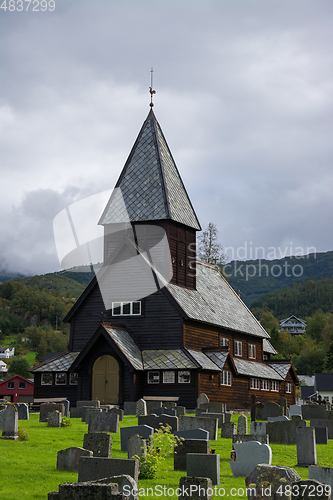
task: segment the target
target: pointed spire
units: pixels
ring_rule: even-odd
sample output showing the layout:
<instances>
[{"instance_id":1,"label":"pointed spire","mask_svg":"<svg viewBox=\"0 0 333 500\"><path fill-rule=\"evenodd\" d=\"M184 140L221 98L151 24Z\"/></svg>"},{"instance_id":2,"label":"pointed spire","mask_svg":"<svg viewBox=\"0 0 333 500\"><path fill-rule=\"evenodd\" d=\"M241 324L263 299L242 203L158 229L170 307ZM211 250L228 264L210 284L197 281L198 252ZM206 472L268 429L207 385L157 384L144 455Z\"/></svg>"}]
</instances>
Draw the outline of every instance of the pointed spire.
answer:
<instances>
[{"instance_id":1,"label":"pointed spire","mask_svg":"<svg viewBox=\"0 0 333 500\"><path fill-rule=\"evenodd\" d=\"M151 107L146 119L118 180L113 193L100 219L99 224L103 225L130 221L134 222L170 219L198 230L201 228L169 148Z\"/></svg>"}]
</instances>

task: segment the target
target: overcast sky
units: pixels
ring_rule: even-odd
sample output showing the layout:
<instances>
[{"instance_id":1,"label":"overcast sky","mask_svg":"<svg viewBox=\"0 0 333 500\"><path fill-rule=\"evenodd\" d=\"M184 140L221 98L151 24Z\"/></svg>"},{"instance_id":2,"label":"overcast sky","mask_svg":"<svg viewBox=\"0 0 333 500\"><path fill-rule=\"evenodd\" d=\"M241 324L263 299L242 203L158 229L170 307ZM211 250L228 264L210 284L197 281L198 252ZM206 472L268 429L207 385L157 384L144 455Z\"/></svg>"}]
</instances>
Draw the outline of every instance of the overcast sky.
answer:
<instances>
[{"instance_id":1,"label":"overcast sky","mask_svg":"<svg viewBox=\"0 0 333 500\"><path fill-rule=\"evenodd\" d=\"M150 68L154 67L154 109L202 226L212 222L217 224L221 243L228 248L229 257L241 247L257 247L264 247L266 256L292 247L291 254L314 246L318 252L332 250L333 176L332 162L333 2L326 0L55 0L55 10L32 11L38 4L24 1L24 12L0 10L1 130L0 267L32 274L51 272L60 268L53 236L53 219L64 208L89 196L113 188L149 109Z\"/></svg>"}]
</instances>

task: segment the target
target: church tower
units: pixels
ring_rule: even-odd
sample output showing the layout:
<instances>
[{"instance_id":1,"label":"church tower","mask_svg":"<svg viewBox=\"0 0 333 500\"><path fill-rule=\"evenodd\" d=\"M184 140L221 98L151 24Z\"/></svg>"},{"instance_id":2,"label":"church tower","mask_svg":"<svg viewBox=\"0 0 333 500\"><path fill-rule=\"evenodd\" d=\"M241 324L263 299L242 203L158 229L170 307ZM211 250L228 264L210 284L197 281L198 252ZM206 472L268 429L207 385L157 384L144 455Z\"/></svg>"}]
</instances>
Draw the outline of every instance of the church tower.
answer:
<instances>
[{"instance_id":1,"label":"church tower","mask_svg":"<svg viewBox=\"0 0 333 500\"><path fill-rule=\"evenodd\" d=\"M196 231L202 230L160 126L152 109L151 109L143 125L122 171L109 201L100 219L99 224L104 226L104 263L108 260L119 243L120 234L124 224L133 229L134 233L138 230L144 232L143 227L158 226L164 230L167 237L171 257L172 269L172 278L171 283L190 289L196 289ZM150 231L146 231L148 239Z\"/></svg>"}]
</instances>

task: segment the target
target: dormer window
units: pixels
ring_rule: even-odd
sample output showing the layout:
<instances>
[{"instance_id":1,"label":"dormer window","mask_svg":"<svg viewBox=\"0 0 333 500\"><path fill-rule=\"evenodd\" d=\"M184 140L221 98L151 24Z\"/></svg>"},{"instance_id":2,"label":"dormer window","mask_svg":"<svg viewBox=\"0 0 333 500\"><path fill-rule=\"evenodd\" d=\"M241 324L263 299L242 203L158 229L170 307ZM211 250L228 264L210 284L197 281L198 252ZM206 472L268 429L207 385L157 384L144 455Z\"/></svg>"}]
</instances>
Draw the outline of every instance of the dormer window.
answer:
<instances>
[{"instance_id":1,"label":"dormer window","mask_svg":"<svg viewBox=\"0 0 333 500\"><path fill-rule=\"evenodd\" d=\"M234 344L234 352L235 356L242 356L242 342L240 341L235 341Z\"/></svg>"},{"instance_id":2,"label":"dormer window","mask_svg":"<svg viewBox=\"0 0 333 500\"><path fill-rule=\"evenodd\" d=\"M141 304L140 300L135 302L113 302L112 305L112 315L114 316L135 315L141 315Z\"/></svg>"}]
</instances>

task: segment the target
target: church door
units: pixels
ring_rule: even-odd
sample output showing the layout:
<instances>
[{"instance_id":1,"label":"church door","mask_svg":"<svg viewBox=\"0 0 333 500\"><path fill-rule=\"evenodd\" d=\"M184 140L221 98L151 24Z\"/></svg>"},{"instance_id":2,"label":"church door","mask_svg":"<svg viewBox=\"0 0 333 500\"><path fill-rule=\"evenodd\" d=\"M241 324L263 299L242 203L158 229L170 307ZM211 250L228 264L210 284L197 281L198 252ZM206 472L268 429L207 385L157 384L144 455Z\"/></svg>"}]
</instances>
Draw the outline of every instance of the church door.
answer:
<instances>
[{"instance_id":1,"label":"church door","mask_svg":"<svg viewBox=\"0 0 333 500\"><path fill-rule=\"evenodd\" d=\"M92 381L92 400L100 400L101 404L118 404L119 390L119 366L117 360L113 357L109 355L103 355L96 360L93 366Z\"/></svg>"}]
</instances>

